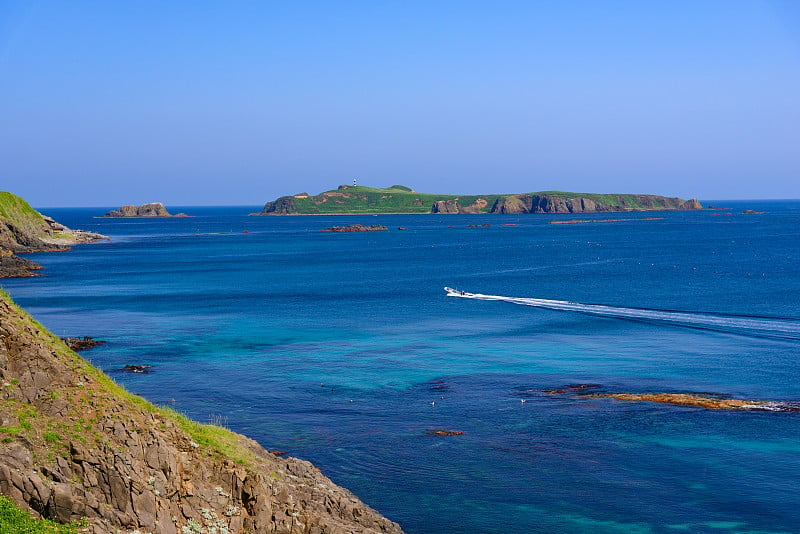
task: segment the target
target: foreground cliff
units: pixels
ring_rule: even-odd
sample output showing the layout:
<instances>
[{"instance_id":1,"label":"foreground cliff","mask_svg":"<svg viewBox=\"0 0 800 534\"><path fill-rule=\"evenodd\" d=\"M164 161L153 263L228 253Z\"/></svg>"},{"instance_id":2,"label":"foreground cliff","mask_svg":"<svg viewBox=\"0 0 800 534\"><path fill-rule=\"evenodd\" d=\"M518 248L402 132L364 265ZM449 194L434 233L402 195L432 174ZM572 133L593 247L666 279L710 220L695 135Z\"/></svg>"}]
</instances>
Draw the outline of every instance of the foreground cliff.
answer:
<instances>
[{"instance_id":1,"label":"foreground cliff","mask_svg":"<svg viewBox=\"0 0 800 534\"><path fill-rule=\"evenodd\" d=\"M0 278L7 277L34 276L33 272L41 267L34 262L15 255L21 253L66 250L71 245L90 242L108 238L99 234L80 230L72 230L35 210L22 198L7 192L0 192Z\"/></svg>"},{"instance_id":2,"label":"foreground cliff","mask_svg":"<svg viewBox=\"0 0 800 534\"><path fill-rule=\"evenodd\" d=\"M555 191L537 193L458 196L419 193L401 185L395 185L385 189L343 185L336 190L327 191L313 197L305 193L283 197L267 203L261 212L253 215L313 215L359 213L429 213L476 214L579 213L660 210L688 210L703 209L696 199L686 200L679 198L654 195L572 193Z\"/></svg>"},{"instance_id":3,"label":"foreground cliff","mask_svg":"<svg viewBox=\"0 0 800 534\"><path fill-rule=\"evenodd\" d=\"M0 303L0 492L33 514L64 522L87 517L90 532L212 533L265 532L298 533L400 533L400 528L330 481L308 462L275 456L251 440L218 427L194 423L172 411L154 407L142 399L128 393L65 346L2 294Z\"/></svg>"}]
</instances>

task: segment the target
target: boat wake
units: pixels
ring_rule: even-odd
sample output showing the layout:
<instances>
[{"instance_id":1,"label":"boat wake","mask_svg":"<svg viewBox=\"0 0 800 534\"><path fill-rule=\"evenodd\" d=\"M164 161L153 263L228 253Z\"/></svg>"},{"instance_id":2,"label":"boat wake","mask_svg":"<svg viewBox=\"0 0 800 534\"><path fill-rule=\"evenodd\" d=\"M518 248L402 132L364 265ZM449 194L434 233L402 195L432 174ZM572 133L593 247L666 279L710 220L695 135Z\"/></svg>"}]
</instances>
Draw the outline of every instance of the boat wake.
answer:
<instances>
[{"instance_id":1,"label":"boat wake","mask_svg":"<svg viewBox=\"0 0 800 534\"><path fill-rule=\"evenodd\" d=\"M720 331L755 337L763 337L793 340L800 340L800 322L786 319L726 315L692 312L681 312L639 308L628 308L554 300L480 294L461 291L446 287L447 296L490 301L498 301L553 310L576 312L596 316L666 324L692 328Z\"/></svg>"}]
</instances>

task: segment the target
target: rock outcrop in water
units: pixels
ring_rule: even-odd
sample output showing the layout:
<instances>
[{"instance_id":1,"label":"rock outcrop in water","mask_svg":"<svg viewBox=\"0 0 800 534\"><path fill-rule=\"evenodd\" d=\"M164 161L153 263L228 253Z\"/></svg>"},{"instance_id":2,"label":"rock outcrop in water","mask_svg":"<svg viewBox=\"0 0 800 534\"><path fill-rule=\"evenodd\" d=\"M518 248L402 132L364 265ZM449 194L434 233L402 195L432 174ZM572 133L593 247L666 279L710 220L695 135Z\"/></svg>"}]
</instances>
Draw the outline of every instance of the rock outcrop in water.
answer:
<instances>
[{"instance_id":1,"label":"rock outcrop in water","mask_svg":"<svg viewBox=\"0 0 800 534\"><path fill-rule=\"evenodd\" d=\"M346 226L335 226L323 229L322 232L363 232L384 231L388 231L387 227L383 225L375 225L367 226L359 224L354 224Z\"/></svg>"},{"instance_id":2,"label":"rock outcrop in water","mask_svg":"<svg viewBox=\"0 0 800 534\"><path fill-rule=\"evenodd\" d=\"M590 398L609 398L622 401L641 402L651 402L709 409L714 410L732 410L796 412L800 410L800 403L776 401L737 399L720 396L715 396L695 394L677 393L597 393L584 396Z\"/></svg>"},{"instance_id":3,"label":"rock outcrop in water","mask_svg":"<svg viewBox=\"0 0 800 534\"><path fill-rule=\"evenodd\" d=\"M570 394L580 399L594 399L603 398L631 402L650 402L680 406L702 408L712 410L762 411L779 412L800 412L800 402L792 401L780 401L737 399L720 394L708 393L672 393L668 392L648 393L611 393L589 392L602 387L598 384L573 384L559 388L542 391L547 395Z\"/></svg>"},{"instance_id":4,"label":"rock outcrop in water","mask_svg":"<svg viewBox=\"0 0 800 534\"><path fill-rule=\"evenodd\" d=\"M253 215L301 215L357 213L419 213L464 214L588 213L618 211L669 210L686 210L703 209L696 199L686 200L655 195L573 193L554 191L518 194L468 195L443 195L419 193L407 187L395 185L385 189L357 186L343 185L338 188L312 197L306 193L281 197L266 204L261 212Z\"/></svg>"},{"instance_id":5,"label":"rock outcrop in water","mask_svg":"<svg viewBox=\"0 0 800 534\"><path fill-rule=\"evenodd\" d=\"M131 218L184 217L188 216L183 213L173 215L168 212L161 202L143 204L142 206L129 205L123 206L117 209L108 212L102 217L107 218Z\"/></svg>"},{"instance_id":6,"label":"rock outcrop in water","mask_svg":"<svg viewBox=\"0 0 800 534\"><path fill-rule=\"evenodd\" d=\"M0 492L33 514L64 522L87 517L89 533L144 532L171 534L190 532L268 533L400 533L400 528L358 500L354 495L332 483L307 461L273 456L252 440L218 427L194 423L174 412L157 408L120 388L16 307L5 295L0 295L0 426Z\"/></svg>"}]
</instances>

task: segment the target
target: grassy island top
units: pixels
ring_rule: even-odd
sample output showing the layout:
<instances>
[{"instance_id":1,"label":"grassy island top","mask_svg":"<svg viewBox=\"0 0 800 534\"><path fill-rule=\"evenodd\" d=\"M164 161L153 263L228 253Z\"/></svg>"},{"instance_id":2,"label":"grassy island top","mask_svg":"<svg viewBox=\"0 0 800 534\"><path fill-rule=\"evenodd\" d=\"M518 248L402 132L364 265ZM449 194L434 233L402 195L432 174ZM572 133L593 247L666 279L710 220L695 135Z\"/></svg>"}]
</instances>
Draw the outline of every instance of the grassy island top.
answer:
<instances>
[{"instance_id":1,"label":"grassy island top","mask_svg":"<svg viewBox=\"0 0 800 534\"><path fill-rule=\"evenodd\" d=\"M337 189L326 191L314 196L304 192L279 198L266 204L260 215L320 215L324 214L457 213L556 213L659 210L668 209L699 209L699 204L694 200L688 201L678 198L653 195L579 193L559 191L547 191L511 194L462 195L421 193L402 185L395 185L385 188L376 188L359 185L341 185Z\"/></svg>"}]
</instances>

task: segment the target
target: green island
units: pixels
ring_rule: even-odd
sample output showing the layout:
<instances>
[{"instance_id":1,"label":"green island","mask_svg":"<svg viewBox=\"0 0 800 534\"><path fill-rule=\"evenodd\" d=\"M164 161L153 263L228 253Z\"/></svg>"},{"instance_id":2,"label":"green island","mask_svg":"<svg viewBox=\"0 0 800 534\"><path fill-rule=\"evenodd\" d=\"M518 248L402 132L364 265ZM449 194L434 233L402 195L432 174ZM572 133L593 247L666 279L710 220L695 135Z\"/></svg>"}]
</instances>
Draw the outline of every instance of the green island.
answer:
<instances>
[{"instance_id":1,"label":"green island","mask_svg":"<svg viewBox=\"0 0 800 534\"><path fill-rule=\"evenodd\" d=\"M375 188L358 185L342 185L337 188L312 196L307 193L285 196L266 203L262 211L251 215L319 215L342 214L415 214L436 213L459 214L514 214L537 213L581 213L703 209L696 199L685 200L680 198L638 194L602 194L553 191L513 194L463 195L419 193L404 185L394 185L387 188Z\"/></svg>"}]
</instances>

